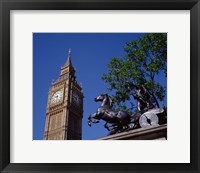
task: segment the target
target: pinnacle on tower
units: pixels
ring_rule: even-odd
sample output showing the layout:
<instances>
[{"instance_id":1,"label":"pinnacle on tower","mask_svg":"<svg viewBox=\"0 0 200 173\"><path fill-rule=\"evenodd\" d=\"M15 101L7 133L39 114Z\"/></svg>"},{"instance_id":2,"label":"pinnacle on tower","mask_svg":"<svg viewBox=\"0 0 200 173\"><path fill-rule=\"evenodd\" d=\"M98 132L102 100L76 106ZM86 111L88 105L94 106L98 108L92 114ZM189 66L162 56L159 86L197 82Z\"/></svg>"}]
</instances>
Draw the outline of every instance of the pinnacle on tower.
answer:
<instances>
[{"instance_id":1,"label":"pinnacle on tower","mask_svg":"<svg viewBox=\"0 0 200 173\"><path fill-rule=\"evenodd\" d=\"M69 49L68 52L68 57L66 62L64 66L67 66L72 65L71 60L71 49Z\"/></svg>"},{"instance_id":2,"label":"pinnacle on tower","mask_svg":"<svg viewBox=\"0 0 200 173\"><path fill-rule=\"evenodd\" d=\"M61 66L61 70L60 75L62 75L70 72L70 74L74 76L75 74L75 70L72 64L71 59L71 49L69 49L68 53L68 57L66 62L65 62L64 66Z\"/></svg>"}]
</instances>

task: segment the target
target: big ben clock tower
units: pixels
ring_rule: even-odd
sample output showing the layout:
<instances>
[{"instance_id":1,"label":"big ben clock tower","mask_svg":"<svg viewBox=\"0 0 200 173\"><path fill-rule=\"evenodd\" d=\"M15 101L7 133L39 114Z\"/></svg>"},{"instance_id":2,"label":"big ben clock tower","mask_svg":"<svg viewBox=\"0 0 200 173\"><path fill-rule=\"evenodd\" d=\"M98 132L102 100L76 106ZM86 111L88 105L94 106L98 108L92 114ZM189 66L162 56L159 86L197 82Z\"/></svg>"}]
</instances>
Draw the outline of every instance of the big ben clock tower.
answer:
<instances>
[{"instance_id":1,"label":"big ben clock tower","mask_svg":"<svg viewBox=\"0 0 200 173\"><path fill-rule=\"evenodd\" d=\"M83 95L81 86L77 83L75 74L75 70L71 62L71 53L69 49L67 60L63 67L61 67L60 75L56 81L52 84L48 94L48 99L46 111L46 123L44 136L44 140L81 140L82 136L82 126L83 104Z\"/></svg>"}]
</instances>

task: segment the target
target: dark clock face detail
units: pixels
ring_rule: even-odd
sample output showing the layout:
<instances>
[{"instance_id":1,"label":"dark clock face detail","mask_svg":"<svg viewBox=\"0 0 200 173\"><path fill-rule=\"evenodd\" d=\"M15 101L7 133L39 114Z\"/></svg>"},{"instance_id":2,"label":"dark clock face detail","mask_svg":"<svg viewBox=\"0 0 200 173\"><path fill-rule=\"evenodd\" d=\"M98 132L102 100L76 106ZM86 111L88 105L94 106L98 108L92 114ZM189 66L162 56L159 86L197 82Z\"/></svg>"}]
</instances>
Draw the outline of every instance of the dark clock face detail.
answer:
<instances>
[{"instance_id":1,"label":"dark clock face detail","mask_svg":"<svg viewBox=\"0 0 200 173\"><path fill-rule=\"evenodd\" d=\"M72 95L73 102L77 105L80 105L81 101L80 97L78 93L74 91Z\"/></svg>"}]
</instances>

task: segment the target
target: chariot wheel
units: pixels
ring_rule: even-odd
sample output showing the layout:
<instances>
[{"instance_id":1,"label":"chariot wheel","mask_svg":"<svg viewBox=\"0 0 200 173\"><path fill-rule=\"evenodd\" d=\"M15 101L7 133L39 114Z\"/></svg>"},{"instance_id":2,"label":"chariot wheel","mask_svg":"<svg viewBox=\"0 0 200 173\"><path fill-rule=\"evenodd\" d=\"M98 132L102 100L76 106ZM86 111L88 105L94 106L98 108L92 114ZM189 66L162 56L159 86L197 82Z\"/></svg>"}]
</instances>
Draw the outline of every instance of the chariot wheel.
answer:
<instances>
[{"instance_id":1,"label":"chariot wheel","mask_svg":"<svg viewBox=\"0 0 200 173\"><path fill-rule=\"evenodd\" d=\"M149 112L145 112L147 113L142 114L139 119L139 123L142 128L151 127L149 126L154 126L158 125L159 120L157 115L155 113Z\"/></svg>"}]
</instances>

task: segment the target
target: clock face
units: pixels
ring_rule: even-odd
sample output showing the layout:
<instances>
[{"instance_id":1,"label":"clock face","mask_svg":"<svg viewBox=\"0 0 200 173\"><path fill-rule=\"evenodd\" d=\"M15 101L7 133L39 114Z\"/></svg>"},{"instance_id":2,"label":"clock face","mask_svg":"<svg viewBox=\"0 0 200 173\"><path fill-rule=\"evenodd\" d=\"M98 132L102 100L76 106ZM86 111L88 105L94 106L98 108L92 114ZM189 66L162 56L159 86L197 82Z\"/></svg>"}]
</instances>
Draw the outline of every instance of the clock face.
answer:
<instances>
[{"instance_id":1,"label":"clock face","mask_svg":"<svg viewBox=\"0 0 200 173\"><path fill-rule=\"evenodd\" d=\"M58 103L60 100L61 102L61 100L63 96L63 91L61 90L59 90L55 92L52 97L51 102L52 103Z\"/></svg>"},{"instance_id":2,"label":"clock face","mask_svg":"<svg viewBox=\"0 0 200 173\"><path fill-rule=\"evenodd\" d=\"M80 96L76 93L78 92L73 92L72 98L74 103L77 105L79 105L81 100L80 101Z\"/></svg>"}]
</instances>

